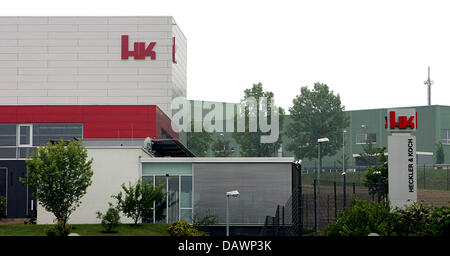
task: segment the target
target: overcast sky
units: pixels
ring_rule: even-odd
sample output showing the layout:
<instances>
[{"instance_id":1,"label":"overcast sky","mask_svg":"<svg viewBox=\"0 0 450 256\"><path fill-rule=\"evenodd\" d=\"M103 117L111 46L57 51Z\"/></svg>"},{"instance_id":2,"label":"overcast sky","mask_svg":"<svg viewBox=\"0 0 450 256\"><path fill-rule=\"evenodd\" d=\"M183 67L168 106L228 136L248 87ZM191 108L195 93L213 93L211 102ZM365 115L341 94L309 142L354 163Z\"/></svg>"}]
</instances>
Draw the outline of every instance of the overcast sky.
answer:
<instances>
[{"instance_id":1,"label":"overcast sky","mask_svg":"<svg viewBox=\"0 0 450 256\"><path fill-rule=\"evenodd\" d=\"M431 66L432 90L432 104L450 105L450 5L443 1L360 1L281 1L211 1L172 1L168 0L150 1L127 0L123 1L95 1L91 0L65 1L40 0L36 1L4 0L0 11L0 15L74 15L78 16L115 15L173 16L188 40L188 99L237 102L243 97L243 90L258 82L263 83L264 89L274 91L276 104L288 109L292 104L292 100L300 91L301 86L312 87L316 81L328 84L335 93L339 93L346 110L427 105L427 89L424 83L427 77L427 65Z\"/></svg>"}]
</instances>

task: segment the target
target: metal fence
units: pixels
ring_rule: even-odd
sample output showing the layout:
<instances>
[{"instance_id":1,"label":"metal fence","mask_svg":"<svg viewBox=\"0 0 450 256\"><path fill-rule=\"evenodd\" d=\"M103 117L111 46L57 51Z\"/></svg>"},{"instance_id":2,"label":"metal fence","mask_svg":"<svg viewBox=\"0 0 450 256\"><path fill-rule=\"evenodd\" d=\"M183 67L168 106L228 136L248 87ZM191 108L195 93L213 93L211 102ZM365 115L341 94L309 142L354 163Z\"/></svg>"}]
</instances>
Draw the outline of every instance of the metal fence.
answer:
<instances>
[{"instance_id":1,"label":"metal fence","mask_svg":"<svg viewBox=\"0 0 450 256\"><path fill-rule=\"evenodd\" d=\"M376 184L372 184L375 189L371 194L365 183L364 179L368 166L362 166L346 168L346 172L342 173L342 169L324 167L320 174L320 186L317 181L316 176L316 169L312 168L301 168L298 166L293 171L293 191L292 195L284 205L278 205L275 209L274 216L266 216L265 223L260 235L288 236L299 235L314 231L317 224L320 231L326 229L330 223L334 222L339 212L346 208L351 207L350 200L352 196L368 201L381 201L385 196L385 187L380 181ZM419 195L419 200L426 205L441 205L450 201L450 194L449 190L450 184L450 165L424 165L417 168L417 175ZM316 191L320 196L319 205L317 205ZM298 175L294 175L297 171Z\"/></svg>"}]
</instances>

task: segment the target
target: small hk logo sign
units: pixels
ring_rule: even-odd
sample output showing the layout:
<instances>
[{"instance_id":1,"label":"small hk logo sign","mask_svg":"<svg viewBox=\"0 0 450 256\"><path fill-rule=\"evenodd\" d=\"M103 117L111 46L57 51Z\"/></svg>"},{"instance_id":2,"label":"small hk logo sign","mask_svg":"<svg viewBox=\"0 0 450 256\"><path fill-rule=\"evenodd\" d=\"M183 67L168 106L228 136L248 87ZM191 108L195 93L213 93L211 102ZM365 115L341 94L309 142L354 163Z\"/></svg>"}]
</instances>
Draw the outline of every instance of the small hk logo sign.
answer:
<instances>
[{"instance_id":1,"label":"small hk logo sign","mask_svg":"<svg viewBox=\"0 0 450 256\"><path fill-rule=\"evenodd\" d=\"M385 128L391 131L397 130L402 131L415 131L417 128L417 112L413 109L391 109L387 111L387 115L385 118Z\"/></svg>"},{"instance_id":2,"label":"small hk logo sign","mask_svg":"<svg viewBox=\"0 0 450 256\"><path fill-rule=\"evenodd\" d=\"M121 42L122 49L121 54L121 58L122 60L126 60L131 56L132 56L137 60L144 60L147 56L151 58L151 60L155 60L156 58L156 52L152 49L156 46L156 42L150 42L150 43L146 48L146 43L144 42L135 42L134 45L134 50L129 50L129 36L127 35L122 35Z\"/></svg>"}]
</instances>

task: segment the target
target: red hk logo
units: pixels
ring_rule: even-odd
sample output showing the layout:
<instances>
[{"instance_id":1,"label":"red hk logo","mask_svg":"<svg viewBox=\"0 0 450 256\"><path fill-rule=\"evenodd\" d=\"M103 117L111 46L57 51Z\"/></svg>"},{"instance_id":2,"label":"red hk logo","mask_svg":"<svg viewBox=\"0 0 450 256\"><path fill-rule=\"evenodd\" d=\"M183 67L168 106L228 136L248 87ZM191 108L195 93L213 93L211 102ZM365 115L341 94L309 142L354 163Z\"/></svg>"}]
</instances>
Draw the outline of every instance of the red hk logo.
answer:
<instances>
[{"instance_id":1,"label":"red hk logo","mask_svg":"<svg viewBox=\"0 0 450 256\"><path fill-rule=\"evenodd\" d=\"M405 129L409 128L413 129L417 128L417 113L416 111L415 116L398 116L398 120L397 122L396 116L396 112L394 111L389 111L389 128L392 129L398 128L401 129ZM385 127L387 130L388 126L388 120L386 116L385 118Z\"/></svg>"},{"instance_id":2,"label":"red hk logo","mask_svg":"<svg viewBox=\"0 0 450 256\"><path fill-rule=\"evenodd\" d=\"M132 51L129 50L129 36L127 35L122 35L121 45L122 45L121 59L126 60L131 56L133 55L134 59L144 60L146 56L150 56L151 60L155 60L156 58L156 52L152 50L156 44L156 42L151 42L146 48L145 43L146 42L135 42L134 45L134 50Z\"/></svg>"}]
</instances>

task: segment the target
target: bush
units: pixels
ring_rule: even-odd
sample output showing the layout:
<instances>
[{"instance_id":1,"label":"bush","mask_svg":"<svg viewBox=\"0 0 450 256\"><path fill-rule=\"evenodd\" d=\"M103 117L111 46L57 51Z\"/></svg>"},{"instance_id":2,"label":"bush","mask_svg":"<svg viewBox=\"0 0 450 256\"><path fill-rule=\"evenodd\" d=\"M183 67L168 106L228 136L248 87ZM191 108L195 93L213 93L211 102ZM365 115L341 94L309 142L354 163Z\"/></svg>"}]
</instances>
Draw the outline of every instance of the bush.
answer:
<instances>
[{"instance_id":1,"label":"bush","mask_svg":"<svg viewBox=\"0 0 450 256\"><path fill-rule=\"evenodd\" d=\"M434 234L439 235L450 236L450 207L443 206L437 208L433 211L431 215L432 221L432 229Z\"/></svg>"},{"instance_id":2,"label":"bush","mask_svg":"<svg viewBox=\"0 0 450 256\"><path fill-rule=\"evenodd\" d=\"M0 196L0 220L4 217L6 216L6 206L7 208L6 202L6 198L2 196Z\"/></svg>"},{"instance_id":3,"label":"bush","mask_svg":"<svg viewBox=\"0 0 450 256\"><path fill-rule=\"evenodd\" d=\"M432 213L431 208L426 207L419 203L414 203L402 209L398 208L394 209L394 214L397 214L398 218L395 224L395 228L396 232L400 235L407 236L416 236L433 235L432 224L433 221L431 217Z\"/></svg>"},{"instance_id":4,"label":"bush","mask_svg":"<svg viewBox=\"0 0 450 256\"><path fill-rule=\"evenodd\" d=\"M182 221L177 221L173 223L169 226L168 231L171 236L207 236L208 234L199 230L195 229L193 225L189 224L185 221L181 220Z\"/></svg>"},{"instance_id":5,"label":"bush","mask_svg":"<svg viewBox=\"0 0 450 256\"><path fill-rule=\"evenodd\" d=\"M71 232L72 228L71 225L67 224L65 224L61 221L57 221L59 222L55 225L46 227L44 230L45 234L48 236L68 236Z\"/></svg>"},{"instance_id":6,"label":"bush","mask_svg":"<svg viewBox=\"0 0 450 256\"><path fill-rule=\"evenodd\" d=\"M193 221L193 227L198 230L207 233L208 227L217 223L217 216L216 216L209 215L202 218L197 217L199 216L194 216Z\"/></svg>"},{"instance_id":7,"label":"bush","mask_svg":"<svg viewBox=\"0 0 450 256\"><path fill-rule=\"evenodd\" d=\"M366 236L371 233L376 233L380 235L395 235L395 223L398 223L398 218L395 213L391 213L390 205L388 201L383 201L379 203L373 202L366 203L366 201L357 199L356 197L351 197L351 207L339 212L335 223L330 224L325 232L327 235L334 236Z\"/></svg>"},{"instance_id":8,"label":"bush","mask_svg":"<svg viewBox=\"0 0 450 256\"><path fill-rule=\"evenodd\" d=\"M105 230L103 231L106 233L114 233L113 229L119 225L120 223L120 210L116 207L112 207L114 206L110 203L109 202L109 207L105 214L100 213L102 212L97 212L97 216L101 221L101 223Z\"/></svg>"},{"instance_id":9,"label":"bush","mask_svg":"<svg viewBox=\"0 0 450 256\"><path fill-rule=\"evenodd\" d=\"M412 236L423 236L450 235L450 207L445 206L436 208L434 210L419 203L412 204L402 209L399 208L391 209L389 201L383 201L379 203L373 202L367 203L352 196L351 203L351 208L339 212L335 223L331 223L325 231L325 235L338 236L366 236L370 233L376 233L383 236L389 235Z\"/></svg>"}]
</instances>

